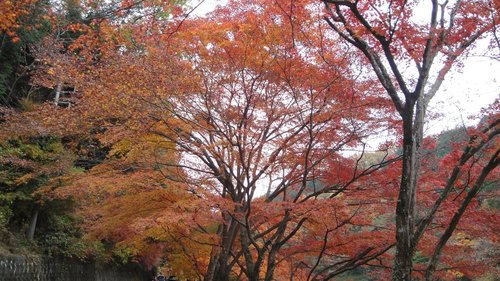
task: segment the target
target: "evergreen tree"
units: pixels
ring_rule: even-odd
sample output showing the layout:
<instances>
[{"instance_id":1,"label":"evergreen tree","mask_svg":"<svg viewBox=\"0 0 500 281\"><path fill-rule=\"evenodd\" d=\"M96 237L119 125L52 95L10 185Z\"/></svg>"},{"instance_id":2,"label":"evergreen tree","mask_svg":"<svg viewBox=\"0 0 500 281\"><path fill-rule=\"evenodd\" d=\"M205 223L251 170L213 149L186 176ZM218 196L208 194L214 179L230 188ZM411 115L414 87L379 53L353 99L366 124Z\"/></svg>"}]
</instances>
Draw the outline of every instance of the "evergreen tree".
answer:
<instances>
[{"instance_id":1,"label":"evergreen tree","mask_svg":"<svg viewBox=\"0 0 500 281\"><path fill-rule=\"evenodd\" d=\"M0 105L19 106L22 98L36 98L32 95L36 90L31 87L29 83L31 72L34 68L35 58L33 51L35 45L51 32L51 26L49 21L46 16L50 8L48 0L43 0L36 2L29 7L29 13L19 17L15 25L17 27L14 32L11 30L0 30Z\"/></svg>"}]
</instances>

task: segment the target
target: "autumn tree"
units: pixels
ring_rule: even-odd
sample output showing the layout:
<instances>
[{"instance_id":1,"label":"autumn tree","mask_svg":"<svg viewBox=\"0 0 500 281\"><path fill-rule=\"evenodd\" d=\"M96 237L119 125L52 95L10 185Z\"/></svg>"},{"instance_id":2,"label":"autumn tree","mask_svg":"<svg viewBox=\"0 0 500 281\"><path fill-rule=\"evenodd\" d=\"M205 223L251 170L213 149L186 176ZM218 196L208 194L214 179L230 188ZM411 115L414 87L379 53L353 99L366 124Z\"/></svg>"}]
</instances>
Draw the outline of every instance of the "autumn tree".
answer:
<instances>
[{"instance_id":1,"label":"autumn tree","mask_svg":"<svg viewBox=\"0 0 500 281\"><path fill-rule=\"evenodd\" d=\"M184 278L200 278L207 266L210 247L195 243L191 240L202 241L211 239L211 234L197 232L197 224L208 225L215 220L207 214L210 208L190 192L181 184L174 181L165 179L165 175L175 175L167 166L161 166L158 162L166 163L175 161L171 142L167 142L154 135L141 135L136 137L126 137L114 143L105 160L86 171L80 170L50 180L38 193L48 200L70 198L77 202L75 214L82 219L83 240L87 243L86 251L87 257L106 262L114 261L120 263L137 262L150 269L156 265L166 264L174 275Z\"/></svg>"},{"instance_id":2,"label":"autumn tree","mask_svg":"<svg viewBox=\"0 0 500 281\"><path fill-rule=\"evenodd\" d=\"M445 2L431 1L430 7L423 8L421 3L410 3L406 1L374 2L324 0L327 12L325 19L333 31L363 54L379 81L390 97L402 120L402 148L403 162L400 187L396 210L396 228L397 252L394 264L393 280L412 280L412 262L417 245L425 231L432 221L436 212L454 184L462 169L464 163L472 157L497 135L498 131L496 120L487 126L484 132L488 137L482 139L479 145L475 145L476 134L472 135L470 145L466 146L461 159L453 169L440 197L429 212L418 219L415 210L421 170L423 133L428 105L439 89L446 75L469 51L476 41L495 29L498 21L498 10L492 1L477 1L471 2L461 1ZM498 164L497 153L492 153L490 162L484 166L477 183L479 189L484 179ZM432 258L427 271L427 279L431 278L438 254ZM450 228L445 232L448 237L453 231L453 226L462 216L457 214L450 223ZM445 238L437 248L437 253L446 243ZM428 15L421 15L419 10L427 10ZM465 209L470 200L466 200L461 208ZM423 16L427 16L425 21L418 20Z\"/></svg>"},{"instance_id":3,"label":"autumn tree","mask_svg":"<svg viewBox=\"0 0 500 281\"><path fill-rule=\"evenodd\" d=\"M272 280L278 263L283 257L282 248L301 232L312 213L319 212L327 202L317 203L319 195L327 193L333 198L340 195L351 183L390 162L383 161L365 170L360 169L335 184L320 187L319 183L326 173L320 166L328 159L339 158L339 151L359 143L375 129L382 129L387 125L376 118L369 120L367 116L377 111L391 114L387 107L387 101L375 94L362 96L356 94L370 88L370 83L355 85L350 78L355 75L347 68L348 59L341 50L336 54L323 52L336 46L318 27L318 8L309 11L307 1L290 4L248 1L240 3L233 2L218 10L207 20L188 21L175 37L183 47L178 51L188 64L184 74L194 83L188 88L164 97L158 96L160 90L156 90L156 111L148 113L149 117L167 126L170 131L151 131L175 143L183 158L176 166L188 170L186 179L194 188L194 192L211 191L201 195L209 201L220 217L217 244L213 247L209 266L204 280L226 280L232 276L254 280ZM291 19L289 9L296 12ZM348 221L350 216L345 215L342 220ZM176 83L186 83L183 79Z\"/></svg>"},{"instance_id":4,"label":"autumn tree","mask_svg":"<svg viewBox=\"0 0 500 281\"><path fill-rule=\"evenodd\" d=\"M143 130L138 130L140 115L135 119L126 119L132 111L144 109L138 106L139 96L134 100L115 97L118 103L114 99L102 100L100 89L95 87L99 79L127 64L141 52L139 44L135 44L133 37L142 32L144 26L154 29L152 22L180 13L179 5L170 1L104 2L84 2L68 0L55 3L48 9L51 13L51 33L36 46L34 54L37 58L36 77L30 81L32 85L54 88L64 83L81 88L78 98L85 94L86 99L72 101L76 110L65 110L50 103L36 104L28 111L7 110L1 129L0 139L7 142L11 138L29 139L33 137L64 139L64 148L73 152L77 156L68 164L69 168L50 175L57 177L48 183L42 182L42 190L33 195L47 206L59 199L71 198L81 203L79 215L87 219L84 225L89 242L111 241L110 254L127 261L140 260L149 266L158 262L159 257L164 255L163 246L166 240L171 239L172 232L166 231L163 225L153 218L163 216L168 218L168 211L163 208L175 203L181 205L179 198L188 198L188 191L176 197L178 188L173 187L167 192L180 202L160 201L158 205L149 207L150 218L146 218L146 212L142 213L143 225L157 229L138 235L137 231L127 230L128 235L116 235L120 230L124 230L130 219L130 212L123 211L123 216L118 217L105 212L117 206L112 204L127 202L126 207L147 206L151 196L161 197L166 194L157 179L166 171L159 169L152 156L147 164L150 170L136 166L146 165L130 155L138 155L131 152L134 142L150 143L152 138L145 135ZM107 221L94 222L91 218L91 207L85 208L95 202L90 199L86 200L79 187L88 180L100 183L106 189L117 186L105 182L110 178L127 183L130 175L122 170L135 171L138 177L150 177L151 181L143 180L144 184L149 183L154 192L146 192L138 185L118 185L123 191L122 196L128 192L132 195L125 198L112 198L115 194L108 190L102 198L106 203L104 207L93 211L106 213ZM180 269L187 273L192 260L190 256ZM136 65L136 69L127 67L124 74L133 75L141 69ZM51 189L69 185L73 190L61 189L56 192ZM87 255L96 257L99 253L87 248ZM181 254L184 249L179 246L171 255ZM137 191L144 191L141 195L141 201L133 196ZM124 104L128 104L128 111L119 111ZM7 178L15 177L16 173L8 172ZM115 86L121 84L119 79L113 81ZM119 89L111 87L107 94ZM188 231L180 227L172 231ZM2 163L12 163L2 157ZM163 150L158 144L154 150ZM109 86L105 81L101 81L104 87ZM75 170L71 169L73 164L79 167ZM34 170L24 180L29 180ZM123 54L126 47L130 53ZM198 267L204 268L202 260ZM60 159L54 159L62 166ZM19 33L11 33L12 38ZM155 62L151 56L149 63ZM27 15L24 11L19 17ZM123 25L116 25L119 20ZM125 30L129 33L120 35ZM94 172L101 176L94 177ZM135 88L127 90L139 91Z\"/></svg>"},{"instance_id":5,"label":"autumn tree","mask_svg":"<svg viewBox=\"0 0 500 281\"><path fill-rule=\"evenodd\" d=\"M41 99L35 94L46 94L48 91L37 91L36 87L31 87L30 82L36 62L35 47L43 38L49 34L51 29L50 20L50 6L47 1L33 1L1 1L0 6L0 51L0 104L4 106L12 106L30 109L30 99Z\"/></svg>"},{"instance_id":6,"label":"autumn tree","mask_svg":"<svg viewBox=\"0 0 500 281\"><path fill-rule=\"evenodd\" d=\"M491 141L482 148L481 152L465 161L452 184L447 180L450 174L450 167L454 169L464 147L468 146L469 138L463 128L461 137L456 137L456 141L451 143L452 147L445 147L432 136L424 138L423 157L416 210L417 217L425 218L436 205L436 201L440 201L439 210L433 214L432 224L423 233L415 250L414 263L414 278L424 279L432 258L434 264L438 259L441 265L436 268L435 278L450 280L461 276L472 278L495 273L495 262L490 253L498 251L498 235L492 232L498 217L497 210L488 206L488 200L498 193L494 187L498 179L494 173L481 183L482 170L495 153L496 141ZM352 223L358 226L358 230L343 234L356 241L356 245L364 239L362 234L372 234L370 246L384 243L378 235L392 236L395 230L394 226L395 214L390 211L396 207L399 178L402 164L398 162L374 173L369 177L357 181L355 190L349 191L349 196L344 199L348 206L356 202L361 205L369 206L370 210L360 216L365 219L353 218ZM394 254L390 251L383 255L375 257L364 265L365 274L370 275L377 280L388 280L390 276ZM330 241L324 240L323 244L327 254L334 249L340 254L342 247L333 248L339 240L332 231ZM481 193L465 200L473 186L481 186ZM478 129L471 127L466 131L475 138ZM438 156L441 149L450 150L445 156ZM320 270L328 266L328 263L321 263L316 267ZM369 249L362 245L359 252ZM451 237L451 229L457 233ZM331 169L335 170L336 165L330 165ZM301 266L308 268L307 262ZM481 124L479 128L488 128ZM463 210L457 214L458 208ZM444 197L442 192L447 192ZM469 206L464 209L464 204ZM359 212L365 212L361 208Z\"/></svg>"}]
</instances>

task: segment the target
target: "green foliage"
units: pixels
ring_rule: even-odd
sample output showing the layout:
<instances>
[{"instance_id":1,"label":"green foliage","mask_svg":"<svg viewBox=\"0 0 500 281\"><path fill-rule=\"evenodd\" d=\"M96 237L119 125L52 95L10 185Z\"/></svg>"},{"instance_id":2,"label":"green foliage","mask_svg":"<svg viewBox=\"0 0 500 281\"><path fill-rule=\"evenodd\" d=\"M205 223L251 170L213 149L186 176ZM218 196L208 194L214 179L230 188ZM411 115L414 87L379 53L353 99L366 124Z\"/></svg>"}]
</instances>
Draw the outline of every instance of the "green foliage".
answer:
<instances>
[{"instance_id":1,"label":"green foliage","mask_svg":"<svg viewBox=\"0 0 500 281\"><path fill-rule=\"evenodd\" d=\"M480 197L481 207L487 209L500 210L500 198L496 197L487 196L485 197ZM482 188L482 192L485 194L497 192L500 190L500 185L498 181L492 181L494 182L489 182L484 184Z\"/></svg>"},{"instance_id":2,"label":"green foliage","mask_svg":"<svg viewBox=\"0 0 500 281\"><path fill-rule=\"evenodd\" d=\"M418 263L425 264L429 261L429 258L427 256L421 255L423 254L419 251L417 251L413 257L413 263L416 264L420 264Z\"/></svg>"},{"instance_id":3,"label":"green foliage","mask_svg":"<svg viewBox=\"0 0 500 281\"><path fill-rule=\"evenodd\" d=\"M63 164L70 165L73 157L71 153L65 150L59 139L50 137L40 137L27 140L12 139L0 146L0 192L5 196L7 192L22 192L26 195L30 194L51 177L62 173L67 167Z\"/></svg>"},{"instance_id":4,"label":"green foliage","mask_svg":"<svg viewBox=\"0 0 500 281\"><path fill-rule=\"evenodd\" d=\"M438 158L441 158L450 153L452 149L452 145L453 143L457 143L463 141L468 137L466 132L464 128L455 128L455 129L444 131L437 136L437 142L438 140L437 146L435 150L435 153Z\"/></svg>"},{"instance_id":5,"label":"green foliage","mask_svg":"<svg viewBox=\"0 0 500 281\"><path fill-rule=\"evenodd\" d=\"M373 280L372 278L371 280L369 273L370 272L367 268L358 267L358 268L342 274L338 276L335 280L344 281L364 281Z\"/></svg>"},{"instance_id":6,"label":"green foliage","mask_svg":"<svg viewBox=\"0 0 500 281\"><path fill-rule=\"evenodd\" d=\"M7 227L8 223L13 215L13 213L10 205L5 204L1 204L3 205L0 205L0 236L6 232L7 232Z\"/></svg>"},{"instance_id":7,"label":"green foliage","mask_svg":"<svg viewBox=\"0 0 500 281\"><path fill-rule=\"evenodd\" d=\"M129 248L125 247L120 247L113 250L113 255L115 259L116 260L120 263L125 264L129 262L135 255L133 251Z\"/></svg>"},{"instance_id":8,"label":"green foliage","mask_svg":"<svg viewBox=\"0 0 500 281\"><path fill-rule=\"evenodd\" d=\"M483 208L487 208L491 209L500 210L500 199L496 198L490 198L492 199L487 199L482 201L482 206Z\"/></svg>"},{"instance_id":9,"label":"green foliage","mask_svg":"<svg viewBox=\"0 0 500 281\"><path fill-rule=\"evenodd\" d=\"M34 46L38 43L51 32L51 25L48 19L44 18L48 10L48 1L38 1L31 10L31 14L21 18L18 23L20 27L16 31L18 41L14 42L11 37L4 33L0 33L0 105L20 106L24 108L27 105L26 100L20 103L21 98L26 98L33 89L29 84L31 75L30 70L35 61L33 50ZM45 89L40 92L48 92Z\"/></svg>"},{"instance_id":10,"label":"green foliage","mask_svg":"<svg viewBox=\"0 0 500 281\"><path fill-rule=\"evenodd\" d=\"M70 22L78 22L82 20L82 9L80 5L80 1L74 0L65 0L63 1L63 5L65 12L65 19Z\"/></svg>"},{"instance_id":11,"label":"green foliage","mask_svg":"<svg viewBox=\"0 0 500 281\"><path fill-rule=\"evenodd\" d=\"M106 257L107 249L105 245L102 241L95 241L91 242L88 242L87 249L87 255L91 257L95 260L105 262L107 261Z\"/></svg>"},{"instance_id":12,"label":"green foliage","mask_svg":"<svg viewBox=\"0 0 500 281\"><path fill-rule=\"evenodd\" d=\"M88 244L87 246L82 239L82 233L78 225L82 222L75 217L71 215L71 210L73 206L72 202L68 200L55 200L47 203L41 215L41 219L43 223L38 229L42 234L39 240L39 244L43 249L44 252L50 256L62 256L76 258L82 260L86 258Z\"/></svg>"},{"instance_id":13,"label":"green foliage","mask_svg":"<svg viewBox=\"0 0 500 281\"><path fill-rule=\"evenodd\" d=\"M34 193L50 179L73 170L73 163L75 158L71 152L65 148L61 140L55 137L47 136L25 139L12 139L0 145L0 235L5 241L11 240L4 246L18 253L24 249L29 249L29 251L40 252L54 256L66 256L81 259L85 258L88 246L82 242L82 234L78 226L81 222L71 215L73 206L72 202L67 200L44 200L42 205L39 200L42 195ZM39 210L37 226L34 243L26 240L25 232L28 227L32 214L35 210Z\"/></svg>"}]
</instances>

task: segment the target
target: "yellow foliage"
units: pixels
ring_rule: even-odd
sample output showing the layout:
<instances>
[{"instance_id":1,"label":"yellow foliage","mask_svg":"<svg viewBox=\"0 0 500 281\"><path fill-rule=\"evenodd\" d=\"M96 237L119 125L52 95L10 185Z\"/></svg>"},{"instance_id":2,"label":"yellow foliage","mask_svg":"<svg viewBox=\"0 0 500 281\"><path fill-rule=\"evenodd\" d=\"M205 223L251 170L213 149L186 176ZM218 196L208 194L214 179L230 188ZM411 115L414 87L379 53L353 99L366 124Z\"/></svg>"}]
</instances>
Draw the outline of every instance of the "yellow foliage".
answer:
<instances>
[{"instance_id":1,"label":"yellow foliage","mask_svg":"<svg viewBox=\"0 0 500 281\"><path fill-rule=\"evenodd\" d=\"M474 241L471 240L466 233L460 232L456 234L456 239L458 244L462 246L471 247L475 245Z\"/></svg>"},{"instance_id":2,"label":"yellow foliage","mask_svg":"<svg viewBox=\"0 0 500 281\"><path fill-rule=\"evenodd\" d=\"M109 155L119 158L120 158L126 155L132 148L132 143L130 140L124 139L115 144L109 153Z\"/></svg>"},{"instance_id":3,"label":"yellow foliage","mask_svg":"<svg viewBox=\"0 0 500 281\"><path fill-rule=\"evenodd\" d=\"M33 101L31 99L27 98L21 98L19 101L21 107L23 111L33 111L35 107Z\"/></svg>"},{"instance_id":4,"label":"yellow foliage","mask_svg":"<svg viewBox=\"0 0 500 281\"><path fill-rule=\"evenodd\" d=\"M457 270L448 270L448 274L449 273L455 277L457 278L461 278L465 275L463 273Z\"/></svg>"},{"instance_id":5,"label":"yellow foliage","mask_svg":"<svg viewBox=\"0 0 500 281\"><path fill-rule=\"evenodd\" d=\"M36 174L32 173L28 173L16 179L15 182L16 185L21 185L26 184L31 180L36 177Z\"/></svg>"}]
</instances>

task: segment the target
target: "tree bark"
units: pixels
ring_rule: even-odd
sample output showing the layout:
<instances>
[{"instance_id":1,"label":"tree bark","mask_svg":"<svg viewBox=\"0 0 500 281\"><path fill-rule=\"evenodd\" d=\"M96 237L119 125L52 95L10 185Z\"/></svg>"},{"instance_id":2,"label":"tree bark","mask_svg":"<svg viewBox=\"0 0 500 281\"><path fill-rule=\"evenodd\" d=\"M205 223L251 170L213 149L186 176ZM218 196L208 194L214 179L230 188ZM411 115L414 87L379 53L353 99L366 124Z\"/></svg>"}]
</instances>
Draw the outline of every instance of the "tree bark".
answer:
<instances>
[{"instance_id":1,"label":"tree bark","mask_svg":"<svg viewBox=\"0 0 500 281\"><path fill-rule=\"evenodd\" d=\"M37 205L33 211L30 221L29 228L27 233L27 237L30 241L34 239L35 229L36 231L36 226L38 218L39 210L38 206Z\"/></svg>"},{"instance_id":2,"label":"tree bark","mask_svg":"<svg viewBox=\"0 0 500 281\"><path fill-rule=\"evenodd\" d=\"M414 217L412 216L415 201L413 199L416 187L414 182L415 152L416 148L414 140L413 105L411 102L407 102L403 116L403 163L399 194L396 209L396 254L394 266L394 270L392 279L395 281L410 281L413 267L412 260L413 252L412 243L412 238L414 222Z\"/></svg>"},{"instance_id":3,"label":"tree bark","mask_svg":"<svg viewBox=\"0 0 500 281\"><path fill-rule=\"evenodd\" d=\"M224 220L229 223L219 226L219 237L221 237L221 241L220 246L214 247L210 261L208 270L205 276L204 281L225 281L229 280L229 275L232 267L228 264L232 247L235 239L239 231L239 224L228 215L226 215Z\"/></svg>"}]
</instances>

